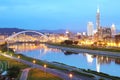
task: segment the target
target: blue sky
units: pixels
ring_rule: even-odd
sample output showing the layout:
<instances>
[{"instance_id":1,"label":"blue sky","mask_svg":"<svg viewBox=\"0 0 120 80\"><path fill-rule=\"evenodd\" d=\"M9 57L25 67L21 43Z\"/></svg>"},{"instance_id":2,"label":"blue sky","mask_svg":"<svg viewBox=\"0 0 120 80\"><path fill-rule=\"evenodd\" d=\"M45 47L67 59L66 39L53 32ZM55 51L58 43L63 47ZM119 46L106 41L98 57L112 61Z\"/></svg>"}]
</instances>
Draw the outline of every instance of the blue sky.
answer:
<instances>
[{"instance_id":1,"label":"blue sky","mask_svg":"<svg viewBox=\"0 0 120 80\"><path fill-rule=\"evenodd\" d=\"M120 0L0 0L0 27L15 27L27 29L33 29L38 30L45 29L49 29L53 30L58 29L66 29L82 31L86 31L87 23L88 21L92 21L94 24L94 26L95 28L96 12L97 7L99 4L101 16L101 25L104 26L111 26L113 22L115 24L117 29L120 29L120 9L119 11L120 5Z\"/></svg>"}]
</instances>

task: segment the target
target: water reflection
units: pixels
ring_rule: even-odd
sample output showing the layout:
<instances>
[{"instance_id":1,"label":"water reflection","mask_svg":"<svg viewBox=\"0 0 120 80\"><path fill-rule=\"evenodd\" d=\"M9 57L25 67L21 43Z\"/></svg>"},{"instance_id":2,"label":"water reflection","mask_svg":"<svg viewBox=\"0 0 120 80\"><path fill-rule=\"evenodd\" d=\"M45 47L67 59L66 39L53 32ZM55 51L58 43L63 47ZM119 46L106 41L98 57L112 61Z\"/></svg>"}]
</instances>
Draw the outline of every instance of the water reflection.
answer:
<instances>
[{"instance_id":1,"label":"water reflection","mask_svg":"<svg viewBox=\"0 0 120 80\"><path fill-rule=\"evenodd\" d=\"M85 53L87 60L88 63L92 63L93 61L93 55L86 53Z\"/></svg>"},{"instance_id":2,"label":"water reflection","mask_svg":"<svg viewBox=\"0 0 120 80\"><path fill-rule=\"evenodd\" d=\"M120 76L120 72L119 74L120 68L119 68L120 66L120 58L111 57L99 55L94 55L87 53L77 53L79 54L75 53L76 54L72 53L68 53L70 52L66 53L66 52L59 49L52 48L48 48L45 44L40 44L28 43L30 44L26 43L22 44L24 43L20 44L9 45L11 46L9 47L15 49L15 51L20 52L25 55L31 57L33 57L39 59L51 61L54 61L67 64L73 66L80 68L89 69L95 70L99 72L102 72L117 76Z\"/></svg>"},{"instance_id":3,"label":"water reflection","mask_svg":"<svg viewBox=\"0 0 120 80\"><path fill-rule=\"evenodd\" d=\"M100 72L100 64L98 60L98 58L96 58L96 71L99 72Z\"/></svg>"},{"instance_id":4,"label":"water reflection","mask_svg":"<svg viewBox=\"0 0 120 80\"><path fill-rule=\"evenodd\" d=\"M30 43L18 43L16 44L8 46L18 52L24 52L36 50L40 50L40 53L44 53L45 54L50 51L59 52L60 50L59 49L49 48L44 44L40 44Z\"/></svg>"},{"instance_id":5,"label":"water reflection","mask_svg":"<svg viewBox=\"0 0 120 80\"><path fill-rule=\"evenodd\" d=\"M86 53L85 53L87 60L88 63L92 63L94 59L93 56L93 55ZM97 57L96 60L96 71L99 72L100 72L100 63Z\"/></svg>"}]
</instances>

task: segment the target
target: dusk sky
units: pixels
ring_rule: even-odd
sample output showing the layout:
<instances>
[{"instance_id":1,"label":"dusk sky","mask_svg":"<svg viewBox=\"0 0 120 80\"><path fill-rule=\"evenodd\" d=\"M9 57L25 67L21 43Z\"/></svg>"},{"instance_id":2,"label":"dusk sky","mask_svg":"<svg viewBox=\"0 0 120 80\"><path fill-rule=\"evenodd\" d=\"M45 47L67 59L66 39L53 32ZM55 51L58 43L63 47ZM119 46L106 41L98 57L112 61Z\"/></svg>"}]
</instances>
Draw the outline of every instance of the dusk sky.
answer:
<instances>
[{"instance_id":1,"label":"dusk sky","mask_svg":"<svg viewBox=\"0 0 120 80\"><path fill-rule=\"evenodd\" d=\"M120 5L120 0L0 0L0 28L7 27L11 28L14 27L20 28L37 30L46 29L54 30L57 29L65 29L81 31L86 31L87 26L87 22L92 21L94 24L94 28L96 28L95 22L96 18L96 13L97 7L99 4L101 16L101 25L104 26L111 26L113 22L115 24L117 29L120 29L120 9L119 11Z\"/></svg>"}]
</instances>

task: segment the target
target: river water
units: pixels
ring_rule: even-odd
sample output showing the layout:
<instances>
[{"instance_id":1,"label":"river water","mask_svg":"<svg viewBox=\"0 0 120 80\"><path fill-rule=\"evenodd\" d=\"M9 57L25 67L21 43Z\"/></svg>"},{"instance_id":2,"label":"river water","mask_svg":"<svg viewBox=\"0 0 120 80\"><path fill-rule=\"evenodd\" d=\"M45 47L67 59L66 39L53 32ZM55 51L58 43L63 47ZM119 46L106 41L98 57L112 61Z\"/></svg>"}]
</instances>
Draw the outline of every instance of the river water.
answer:
<instances>
[{"instance_id":1,"label":"river water","mask_svg":"<svg viewBox=\"0 0 120 80\"><path fill-rule=\"evenodd\" d=\"M30 43L32 44L24 43L25 44L20 43L22 44L16 44L9 46L12 48L18 53L22 53L24 55L35 58L35 59L39 59L44 60L51 62L58 62L63 63L68 65L77 67L78 68L89 69L94 70L99 72L103 72L114 76L119 76L120 78L120 58L111 57L99 55L94 55L87 53L81 53L81 52L78 54L65 54L62 50L54 48L49 48L44 44L34 44Z\"/></svg>"}]
</instances>

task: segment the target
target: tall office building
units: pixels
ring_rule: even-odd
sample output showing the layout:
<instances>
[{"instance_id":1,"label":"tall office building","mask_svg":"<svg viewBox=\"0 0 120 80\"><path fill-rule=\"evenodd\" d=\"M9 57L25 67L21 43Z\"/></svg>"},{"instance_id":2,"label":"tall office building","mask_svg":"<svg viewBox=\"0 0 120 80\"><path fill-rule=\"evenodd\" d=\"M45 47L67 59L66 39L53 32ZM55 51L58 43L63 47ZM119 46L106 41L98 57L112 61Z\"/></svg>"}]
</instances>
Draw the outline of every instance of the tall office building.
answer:
<instances>
[{"instance_id":1,"label":"tall office building","mask_svg":"<svg viewBox=\"0 0 120 80\"><path fill-rule=\"evenodd\" d=\"M100 12L99 7L98 7L96 15L96 23L97 31L99 31L100 27Z\"/></svg>"},{"instance_id":2,"label":"tall office building","mask_svg":"<svg viewBox=\"0 0 120 80\"><path fill-rule=\"evenodd\" d=\"M102 28L100 24L100 11L98 6L96 16L96 21L97 33L97 38L98 40L102 40L103 39L102 34L103 36L102 29Z\"/></svg>"},{"instance_id":3,"label":"tall office building","mask_svg":"<svg viewBox=\"0 0 120 80\"><path fill-rule=\"evenodd\" d=\"M116 29L115 24L112 24L111 28L112 36L116 35Z\"/></svg>"},{"instance_id":4,"label":"tall office building","mask_svg":"<svg viewBox=\"0 0 120 80\"><path fill-rule=\"evenodd\" d=\"M92 22L88 22L87 27L87 32L88 36L93 36L93 23Z\"/></svg>"}]
</instances>

